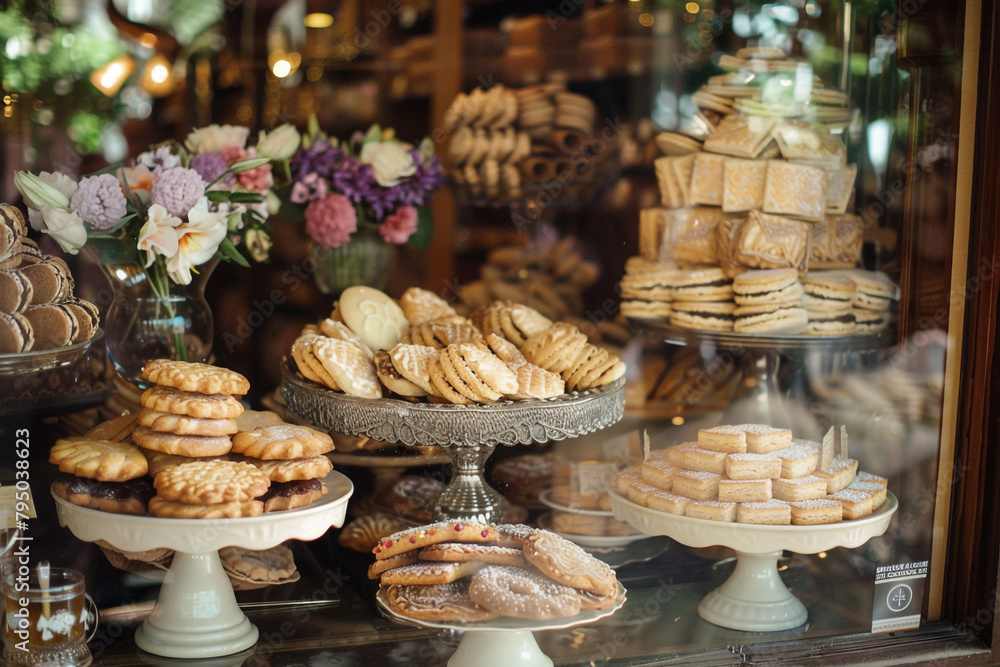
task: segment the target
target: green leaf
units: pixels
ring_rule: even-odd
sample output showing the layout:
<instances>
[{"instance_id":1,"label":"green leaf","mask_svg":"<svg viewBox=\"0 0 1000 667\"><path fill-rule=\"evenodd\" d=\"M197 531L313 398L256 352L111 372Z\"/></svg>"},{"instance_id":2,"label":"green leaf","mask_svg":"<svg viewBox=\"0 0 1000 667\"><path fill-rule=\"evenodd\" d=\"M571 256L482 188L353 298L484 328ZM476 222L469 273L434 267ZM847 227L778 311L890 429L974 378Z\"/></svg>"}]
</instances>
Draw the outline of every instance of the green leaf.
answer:
<instances>
[{"instance_id":1,"label":"green leaf","mask_svg":"<svg viewBox=\"0 0 1000 667\"><path fill-rule=\"evenodd\" d=\"M250 264L242 254L238 250L229 237L225 237L219 246L219 253L223 259L231 260L244 267L249 268Z\"/></svg>"},{"instance_id":2,"label":"green leaf","mask_svg":"<svg viewBox=\"0 0 1000 667\"><path fill-rule=\"evenodd\" d=\"M429 245L433 235L433 219L431 213L430 208L426 206L417 207L418 215L417 231L409 238L409 243L415 247L420 249L425 248Z\"/></svg>"},{"instance_id":3,"label":"green leaf","mask_svg":"<svg viewBox=\"0 0 1000 667\"><path fill-rule=\"evenodd\" d=\"M214 203L221 203L230 201L231 192L224 190L212 190L206 192L205 195L208 199L210 201Z\"/></svg>"},{"instance_id":4,"label":"green leaf","mask_svg":"<svg viewBox=\"0 0 1000 667\"><path fill-rule=\"evenodd\" d=\"M235 203L259 203L265 200L260 193L248 192L231 192L228 200Z\"/></svg>"}]
</instances>

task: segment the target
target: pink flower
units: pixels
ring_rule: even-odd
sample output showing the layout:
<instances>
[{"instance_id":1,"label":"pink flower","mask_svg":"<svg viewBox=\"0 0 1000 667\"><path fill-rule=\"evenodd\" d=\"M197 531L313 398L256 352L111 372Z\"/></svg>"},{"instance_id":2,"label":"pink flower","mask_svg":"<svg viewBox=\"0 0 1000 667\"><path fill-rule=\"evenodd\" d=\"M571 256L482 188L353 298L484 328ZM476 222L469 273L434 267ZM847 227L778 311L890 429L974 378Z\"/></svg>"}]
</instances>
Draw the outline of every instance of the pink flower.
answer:
<instances>
[{"instance_id":1,"label":"pink flower","mask_svg":"<svg viewBox=\"0 0 1000 667\"><path fill-rule=\"evenodd\" d=\"M351 234L357 231L357 214L352 204L345 196L338 194L329 194L324 197L311 202L305 210L306 225L306 232L316 243L327 249L341 246L349 242Z\"/></svg>"},{"instance_id":2,"label":"pink flower","mask_svg":"<svg viewBox=\"0 0 1000 667\"><path fill-rule=\"evenodd\" d=\"M86 222L95 230L107 230L114 226L126 213L126 200L119 181L112 174L100 174L102 175L85 177L80 181L78 189L74 192L70 201L71 208Z\"/></svg>"},{"instance_id":3,"label":"pink flower","mask_svg":"<svg viewBox=\"0 0 1000 667\"><path fill-rule=\"evenodd\" d=\"M383 239L388 243L402 244L407 242L412 235L416 232L418 216L415 207L404 205L397 208L394 212L387 216L379 228L379 232Z\"/></svg>"},{"instance_id":4,"label":"pink flower","mask_svg":"<svg viewBox=\"0 0 1000 667\"><path fill-rule=\"evenodd\" d=\"M259 167L241 172L237 175L237 179L242 187L253 192L263 193L270 189L273 184L272 168L270 164L266 164Z\"/></svg>"}]
</instances>

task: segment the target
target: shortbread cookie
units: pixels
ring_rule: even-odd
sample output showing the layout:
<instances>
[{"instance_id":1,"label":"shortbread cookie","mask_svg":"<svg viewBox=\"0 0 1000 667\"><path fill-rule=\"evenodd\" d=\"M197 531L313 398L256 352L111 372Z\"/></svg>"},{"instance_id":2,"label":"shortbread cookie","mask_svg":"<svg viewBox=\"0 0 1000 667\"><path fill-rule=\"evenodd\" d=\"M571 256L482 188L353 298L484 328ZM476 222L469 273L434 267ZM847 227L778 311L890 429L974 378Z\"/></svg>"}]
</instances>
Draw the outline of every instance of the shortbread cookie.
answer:
<instances>
[{"instance_id":1,"label":"shortbread cookie","mask_svg":"<svg viewBox=\"0 0 1000 667\"><path fill-rule=\"evenodd\" d=\"M356 334L342 322L327 318L320 323L320 329L324 335L331 338L353 343L358 346L368 359L372 359L374 355L374 351Z\"/></svg>"},{"instance_id":2,"label":"shortbread cookie","mask_svg":"<svg viewBox=\"0 0 1000 667\"><path fill-rule=\"evenodd\" d=\"M713 500L717 499L719 481L722 477L721 475L704 471L681 470L673 477L672 489L673 493L687 497L693 500ZM742 456L740 455L728 455L732 456Z\"/></svg>"},{"instance_id":3,"label":"shortbread cookie","mask_svg":"<svg viewBox=\"0 0 1000 667\"><path fill-rule=\"evenodd\" d=\"M718 500L693 500L687 504L685 511L685 516L692 518L728 522L735 522L737 513L737 503Z\"/></svg>"},{"instance_id":4,"label":"shortbread cookie","mask_svg":"<svg viewBox=\"0 0 1000 667\"><path fill-rule=\"evenodd\" d=\"M782 466L781 459L774 454L741 453L728 455L725 463L725 474L731 479L738 480L776 478L780 477Z\"/></svg>"},{"instance_id":5,"label":"shortbread cookie","mask_svg":"<svg viewBox=\"0 0 1000 667\"><path fill-rule=\"evenodd\" d=\"M398 344L388 352L395 368L403 378L420 387L427 395L440 396L440 392L432 383L430 377L430 363L438 358L439 352L436 348L418 345Z\"/></svg>"},{"instance_id":6,"label":"shortbread cookie","mask_svg":"<svg viewBox=\"0 0 1000 667\"><path fill-rule=\"evenodd\" d=\"M227 453L232 449L233 444L230 436L213 436L179 435L159 432L137 425L130 437L133 442L143 448L165 453L184 456L197 457L220 456Z\"/></svg>"},{"instance_id":7,"label":"shortbread cookie","mask_svg":"<svg viewBox=\"0 0 1000 667\"><path fill-rule=\"evenodd\" d=\"M338 543L343 546L362 553L371 553L373 548L377 545L380 539L386 535L393 534L413 524L400 517L380 512L353 519L346 524L338 537Z\"/></svg>"},{"instance_id":8,"label":"shortbread cookie","mask_svg":"<svg viewBox=\"0 0 1000 667\"><path fill-rule=\"evenodd\" d=\"M448 345L439 355L439 360L446 375L454 387L472 399L482 402L495 402L507 394L513 394L519 390L517 378L513 371L496 356L483 347L468 343ZM468 393L462 390L468 388Z\"/></svg>"},{"instance_id":9,"label":"shortbread cookie","mask_svg":"<svg viewBox=\"0 0 1000 667\"><path fill-rule=\"evenodd\" d=\"M363 286L352 286L344 290L339 299L339 307L345 324L373 350L390 349L397 343L409 324L400 306L384 293L374 288Z\"/></svg>"},{"instance_id":10,"label":"shortbread cookie","mask_svg":"<svg viewBox=\"0 0 1000 667\"><path fill-rule=\"evenodd\" d=\"M521 349L528 361L545 369L560 374L571 368L575 359L582 349L588 344L586 336L573 325L563 322L559 322L543 332L533 335L527 339Z\"/></svg>"},{"instance_id":11,"label":"shortbread cookie","mask_svg":"<svg viewBox=\"0 0 1000 667\"><path fill-rule=\"evenodd\" d=\"M252 590L268 586L295 582L300 578L291 549L282 543L269 549L255 550L238 547L226 547L219 550L219 556L223 569L228 576L235 590Z\"/></svg>"},{"instance_id":12,"label":"shortbread cookie","mask_svg":"<svg viewBox=\"0 0 1000 667\"><path fill-rule=\"evenodd\" d=\"M827 495L827 481L813 475L806 475L792 479L778 478L772 480L772 494L775 499L786 501L797 501L817 499L824 499Z\"/></svg>"},{"instance_id":13,"label":"shortbread cookie","mask_svg":"<svg viewBox=\"0 0 1000 667\"><path fill-rule=\"evenodd\" d=\"M142 407L165 413L188 416L200 419L234 419L244 413L244 407L237 399L230 395L187 392L163 385L154 385L143 392L140 399Z\"/></svg>"},{"instance_id":14,"label":"shortbread cookie","mask_svg":"<svg viewBox=\"0 0 1000 667\"><path fill-rule=\"evenodd\" d=\"M263 512L263 503L258 500L224 502L219 504L199 505L167 500L159 496L155 496L148 502L148 513L153 516L169 518L200 519L234 518L256 516Z\"/></svg>"},{"instance_id":15,"label":"shortbread cookie","mask_svg":"<svg viewBox=\"0 0 1000 667\"><path fill-rule=\"evenodd\" d=\"M144 476L147 471L147 462L140 449L131 443L85 438L59 439L49 452L49 462L58 465L60 470L74 475L109 482L122 482Z\"/></svg>"},{"instance_id":16,"label":"shortbread cookie","mask_svg":"<svg viewBox=\"0 0 1000 667\"><path fill-rule=\"evenodd\" d=\"M374 354L373 362L377 376L386 389L400 396L411 397L420 397L428 395L426 391L418 385L406 379L394 366L389 351L385 350L379 350Z\"/></svg>"},{"instance_id":17,"label":"shortbread cookie","mask_svg":"<svg viewBox=\"0 0 1000 667\"><path fill-rule=\"evenodd\" d=\"M468 584L464 580L446 584L403 586L390 586L385 593L390 607L401 615L420 620L431 621L450 621L473 622L490 620L497 617L497 613L485 609L471 600L468 594Z\"/></svg>"},{"instance_id":18,"label":"shortbread cookie","mask_svg":"<svg viewBox=\"0 0 1000 667\"><path fill-rule=\"evenodd\" d=\"M165 500L193 504L210 505L233 501L247 501L258 497L266 492L270 484L268 477L254 466L244 462L223 461L199 462L181 464L155 476L154 483L158 495Z\"/></svg>"},{"instance_id":19,"label":"shortbread cookie","mask_svg":"<svg viewBox=\"0 0 1000 667\"><path fill-rule=\"evenodd\" d=\"M420 560L417 552L407 552L382 560L376 560L368 567L368 579L373 580L380 579L381 575L385 572L392 569L416 563Z\"/></svg>"},{"instance_id":20,"label":"shortbread cookie","mask_svg":"<svg viewBox=\"0 0 1000 667\"><path fill-rule=\"evenodd\" d=\"M141 477L123 482L102 482L97 480L68 475L59 477L53 484L53 492L71 503L81 506L108 512L141 515L146 515L148 502L156 494L152 482L148 477Z\"/></svg>"},{"instance_id":21,"label":"shortbread cookie","mask_svg":"<svg viewBox=\"0 0 1000 667\"><path fill-rule=\"evenodd\" d=\"M834 500L824 499L816 499L814 500L795 501L789 503L791 514L791 524L796 525L816 525L843 521L843 509L841 503Z\"/></svg>"},{"instance_id":22,"label":"shortbread cookie","mask_svg":"<svg viewBox=\"0 0 1000 667\"><path fill-rule=\"evenodd\" d=\"M785 449L791 445L792 435L790 429L777 428L762 424L744 424L736 426L746 434L747 453L769 453Z\"/></svg>"},{"instance_id":23,"label":"shortbread cookie","mask_svg":"<svg viewBox=\"0 0 1000 667\"><path fill-rule=\"evenodd\" d=\"M617 581L615 573L607 564L599 560L574 543L554 533L543 530L536 530L525 539L524 550L526 559L534 565L544 574L567 586L580 589L593 591L605 595L610 594L616 589Z\"/></svg>"},{"instance_id":24,"label":"shortbread cookie","mask_svg":"<svg viewBox=\"0 0 1000 667\"><path fill-rule=\"evenodd\" d=\"M718 494L718 500L726 502L766 502L772 498L772 479L755 479L739 480L723 479L719 481Z\"/></svg>"},{"instance_id":25,"label":"shortbread cookie","mask_svg":"<svg viewBox=\"0 0 1000 667\"><path fill-rule=\"evenodd\" d=\"M401 531L381 539L372 551L379 560L441 542L486 543L497 541L497 532L495 528L483 524L458 522L440 522Z\"/></svg>"},{"instance_id":26,"label":"shortbread cookie","mask_svg":"<svg viewBox=\"0 0 1000 667\"><path fill-rule=\"evenodd\" d=\"M137 422L141 426L157 432L184 435L222 436L235 434L239 430L234 419L218 419L198 418L167 413L145 408L139 412Z\"/></svg>"},{"instance_id":27,"label":"shortbread cookie","mask_svg":"<svg viewBox=\"0 0 1000 667\"><path fill-rule=\"evenodd\" d=\"M791 509L788 503L775 499L763 502L752 502L740 503L737 507L737 521L740 523L774 525L786 525L791 523Z\"/></svg>"},{"instance_id":28,"label":"shortbread cookie","mask_svg":"<svg viewBox=\"0 0 1000 667\"><path fill-rule=\"evenodd\" d=\"M323 337L313 333L303 333L293 343L291 347L291 354L299 371L306 379L339 392L340 387L313 352L313 345Z\"/></svg>"},{"instance_id":29,"label":"shortbread cookie","mask_svg":"<svg viewBox=\"0 0 1000 667\"><path fill-rule=\"evenodd\" d=\"M367 398L381 398L381 387L372 362L356 344L332 338L318 337L313 340L311 351L333 379L340 390L352 395Z\"/></svg>"},{"instance_id":30,"label":"shortbread cookie","mask_svg":"<svg viewBox=\"0 0 1000 667\"><path fill-rule=\"evenodd\" d=\"M428 546L421 550L419 556L420 560L437 561L450 561L457 562L472 561L495 564L522 566L525 562L522 548L503 547L490 545L461 543L441 543Z\"/></svg>"},{"instance_id":31,"label":"shortbread cookie","mask_svg":"<svg viewBox=\"0 0 1000 667\"><path fill-rule=\"evenodd\" d=\"M473 403L477 401L478 395L469 396L470 390L466 389L466 392L459 392L457 388L451 382L446 374L439 357L437 357L429 361L428 367L431 383L434 388L434 394L441 397L448 402L460 405L465 405Z\"/></svg>"},{"instance_id":32,"label":"shortbread cookie","mask_svg":"<svg viewBox=\"0 0 1000 667\"><path fill-rule=\"evenodd\" d=\"M143 379L156 384L170 386L182 391L206 394L224 394L241 396L247 393L250 387L248 380L240 374L230 370L206 364L163 359L149 361L143 368Z\"/></svg>"},{"instance_id":33,"label":"shortbread cookie","mask_svg":"<svg viewBox=\"0 0 1000 667\"><path fill-rule=\"evenodd\" d=\"M432 320L457 314L453 307L445 300L433 292L419 287L410 287L400 297L399 304L406 318L412 326Z\"/></svg>"},{"instance_id":34,"label":"shortbread cookie","mask_svg":"<svg viewBox=\"0 0 1000 667\"><path fill-rule=\"evenodd\" d=\"M741 427L724 425L705 429L700 429L698 433L698 446L707 450L729 453L743 453L747 451L747 435Z\"/></svg>"},{"instance_id":35,"label":"shortbread cookie","mask_svg":"<svg viewBox=\"0 0 1000 667\"><path fill-rule=\"evenodd\" d=\"M252 458L269 460L280 459L299 459L319 456L333 450L334 446L332 438L327 434L308 427L289 424L260 427L251 431L240 431L232 437L232 451Z\"/></svg>"},{"instance_id":36,"label":"shortbread cookie","mask_svg":"<svg viewBox=\"0 0 1000 667\"><path fill-rule=\"evenodd\" d=\"M420 562L391 569L382 574L380 579L381 585L415 585L446 584L471 575L484 567L486 563L480 562L468 561L464 562Z\"/></svg>"},{"instance_id":37,"label":"shortbread cookie","mask_svg":"<svg viewBox=\"0 0 1000 667\"><path fill-rule=\"evenodd\" d=\"M476 603L502 616L540 620L575 616L581 609L581 600L572 588L525 569L504 565L491 565L474 574L469 585L469 596Z\"/></svg>"},{"instance_id":38,"label":"shortbread cookie","mask_svg":"<svg viewBox=\"0 0 1000 667\"><path fill-rule=\"evenodd\" d=\"M257 498L264 503L264 511L269 512L293 509L305 506L323 497L328 492L328 488L320 479L310 479L271 483L266 492Z\"/></svg>"},{"instance_id":39,"label":"shortbread cookie","mask_svg":"<svg viewBox=\"0 0 1000 667\"><path fill-rule=\"evenodd\" d=\"M210 457L194 457L168 454L152 450L142 449L141 450L147 461L148 467L147 474L151 477L155 477L162 472L166 470L182 464L203 461L236 460L229 455L225 455Z\"/></svg>"},{"instance_id":40,"label":"shortbread cookie","mask_svg":"<svg viewBox=\"0 0 1000 667\"><path fill-rule=\"evenodd\" d=\"M322 455L298 459L275 459L267 460L249 457L244 457L242 460L253 465L266 474L271 481L280 483L298 480L322 479L334 468L330 459Z\"/></svg>"}]
</instances>

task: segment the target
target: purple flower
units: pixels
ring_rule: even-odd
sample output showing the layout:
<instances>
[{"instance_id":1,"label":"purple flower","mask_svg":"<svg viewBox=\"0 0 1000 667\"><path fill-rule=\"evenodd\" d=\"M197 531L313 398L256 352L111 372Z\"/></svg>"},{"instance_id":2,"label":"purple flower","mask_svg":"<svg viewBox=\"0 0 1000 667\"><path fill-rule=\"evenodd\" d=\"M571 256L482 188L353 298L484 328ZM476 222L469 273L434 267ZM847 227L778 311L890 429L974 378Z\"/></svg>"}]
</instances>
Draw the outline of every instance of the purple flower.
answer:
<instances>
[{"instance_id":1,"label":"purple flower","mask_svg":"<svg viewBox=\"0 0 1000 667\"><path fill-rule=\"evenodd\" d=\"M334 164L343 156L343 152L333 146L329 141L317 139L310 147L299 151L290 163L290 169L295 178L299 179L314 171L323 177L328 176L333 169Z\"/></svg>"},{"instance_id":2,"label":"purple flower","mask_svg":"<svg viewBox=\"0 0 1000 667\"><path fill-rule=\"evenodd\" d=\"M184 218L190 210L205 193L205 186L201 176L196 170L180 167L164 170L154 182L151 195L151 202L162 206L172 215Z\"/></svg>"},{"instance_id":3,"label":"purple flower","mask_svg":"<svg viewBox=\"0 0 1000 667\"><path fill-rule=\"evenodd\" d=\"M71 209L75 212L95 230L107 230L114 226L126 213L126 200L120 183L117 178L110 174L86 177L81 180L78 188L70 200Z\"/></svg>"},{"instance_id":4,"label":"purple flower","mask_svg":"<svg viewBox=\"0 0 1000 667\"><path fill-rule=\"evenodd\" d=\"M327 194L328 188L326 183L316 172L311 172L300 180L294 183L290 196L290 200L294 203L299 204L304 204L323 197Z\"/></svg>"},{"instance_id":5,"label":"purple flower","mask_svg":"<svg viewBox=\"0 0 1000 667\"><path fill-rule=\"evenodd\" d=\"M209 183L213 181L225 172L228 167L226 159L219 153L200 153L193 156L190 162L190 168L197 172L205 183ZM228 184L232 182L234 178L233 174L229 173L221 182Z\"/></svg>"},{"instance_id":6,"label":"purple flower","mask_svg":"<svg viewBox=\"0 0 1000 667\"><path fill-rule=\"evenodd\" d=\"M148 151L140 154L137 159L137 163L145 166L153 172L158 172L175 167L180 166L180 157L172 153L169 146L161 146L153 151Z\"/></svg>"}]
</instances>

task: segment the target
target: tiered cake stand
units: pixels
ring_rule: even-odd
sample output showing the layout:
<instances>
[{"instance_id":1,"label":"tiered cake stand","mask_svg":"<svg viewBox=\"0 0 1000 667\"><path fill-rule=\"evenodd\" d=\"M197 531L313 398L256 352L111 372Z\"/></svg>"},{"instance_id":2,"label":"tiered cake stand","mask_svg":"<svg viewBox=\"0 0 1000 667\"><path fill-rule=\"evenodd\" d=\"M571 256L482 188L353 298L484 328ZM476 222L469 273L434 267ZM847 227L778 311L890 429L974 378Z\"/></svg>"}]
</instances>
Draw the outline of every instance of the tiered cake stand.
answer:
<instances>
[{"instance_id":1,"label":"tiered cake stand","mask_svg":"<svg viewBox=\"0 0 1000 667\"><path fill-rule=\"evenodd\" d=\"M450 454L453 467L452 479L434 506L435 519L499 523L504 520L500 494L489 486L484 477L484 465L497 445L533 444L576 437L610 426L622 418L624 410L624 378L600 389L568 394L545 400L510 401L487 405L459 405L418 403L389 398L367 399L332 391L303 378L290 362L286 362L281 389L288 409L322 428L350 435L365 435L379 440L407 445L438 445Z\"/></svg>"},{"instance_id":2,"label":"tiered cake stand","mask_svg":"<svg viewBox=\"0 0 1000 667\"><path fill-rule=\"evenodd\" d=\"M135 634L136 646L152 654L174 658L203 659L233 654L253 646L257 642L258 632L237 604L231 583L222 567L218 550L230 546L259 550L271 548L290 539L313 540L323 535L332 526L342 526L353 485L343 474L333 471L323 480L329 490L323 498L302 508L234 519L179 519L109 513L72 504L53 493L60 523L84 541L104 540L119 550L135 552L167 547L175 551L170 569L165 577L153 610Z\"/></svg>"},{"instance_id":3,"label":"tiered cake stand","mask_svg":"<svg viewBox=\"0 0 1000 667\"><path fill-rule=\"evenodd\" d=\"M673 326L665 322L631 318L630 323L645 336L659 337L668 344L700 348L703 356L717 359L715 365L720 369L731 366L739 369L743 379L742 386L748 391L730 404L722 416L723 423L760 423L790 428L794 431L813 430L813 425L797 424L792 404L801 402L796 399L788 400L778 385L779 372L782 376L801 374L808 356L816 354L830 355L843 352L860 353L878 350L885 347L891 338L888 331L876 334L805 335L801 334L755 334L693 330ZM712 381L711 369L706 367L706 381Z\"/></svg>"},{"instance_id":4,"label":"tiered cake stand","mask_svg":"<svg viewBox=\"0 0 1000 667\"><path fill-rule=\"evenodd\" d=\"M619 582L617 595L613 604L602 610L585 610L571 617L546 621L535 621L512 618L500 618L490 621L469 623L453 622L438 622L417 620L400 615L389 606L384 588L379 589L376 599L383 613L393 620L422 627L453 631L464 632L461 642L448 662L448 667L552 667L553 663L540 649L533 635L533 631L566 629L593 622L609 616L622 607L625 601L625 590Z\"/></svg>"},{"instance_id":5,"label":"tiered cake stand","mask_svg":"<svg viewBox=\"0 0 1000 667\"><path fill-rule=\"evenodd\" d=\"M703 599L698 610L703 619L720 626L738 630L762 632L788 630L803 625L807 619L807 609L787 588L780 578L776 563L784 550L806 554L816 553L838 547L854 548L885 532L899 503L893 494L888 494L886 502L874 513L864 518L814 526L743 524L692 518L651 509L631 502L613 491L609 491L615 516L648 535L666 535L690 547L725 546L736 550L737 562L734 572L727 581Z\"/></svg>"}]
</instances>

